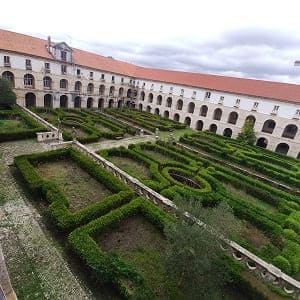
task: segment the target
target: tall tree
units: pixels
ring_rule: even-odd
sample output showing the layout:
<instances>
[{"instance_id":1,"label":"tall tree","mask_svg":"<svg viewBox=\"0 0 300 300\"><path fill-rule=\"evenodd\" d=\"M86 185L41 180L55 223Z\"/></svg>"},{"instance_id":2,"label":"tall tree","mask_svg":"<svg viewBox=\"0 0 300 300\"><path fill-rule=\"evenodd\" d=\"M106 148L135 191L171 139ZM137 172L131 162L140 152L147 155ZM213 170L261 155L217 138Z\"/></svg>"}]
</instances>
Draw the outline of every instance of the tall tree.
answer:
<instances>
[{"instance_id":1,"label":"tall tree","mask_svg":"<svg viewBox=\"0 0 300 300\"><path fill-rule=\"evenodd\" d=\"M251 120L246 120L242 128L240 133L238 135L237 140L241 142L242 144L247 145L253 145L256 139L255 133L254 130L254 122Z\"/></svg>"},{"instance_id":2,"label":"tall tree","mask_svg":"<svg viewBox=\"0 0 300 300\"><path fill-rule=\"evenodd\" d=\"M4 108L11 108L16 102L16 96L14 92L12 90L11 84L8 80L4 78L0 78L0 106Z\"/></svg>"},{"instance_id":3,"label":"tall tree","mask_svg":"<svg viewBox=\"0 0 300 300\"><path fill-rule=\"evenodd\" d=\"M182 209L190 212L194 216L203 221L208 226L200 226L194 222L187 220L182 214L183 211L179 215L178 221L165 227L165 233L168 242L168 246L165 259L167 274L171 281L176 283L177 287L184 292L184 299L222 299L222 289L230 279L229 269L224 267L224 253L220 245L220 241L218 237L222 236L227 239L231 234L236 234L239 229L239 225L232 212L231 208L227 205L222 203L213 208L204 208L196 201L188 201L188 204L184 205Z\"/></svg>"}]
</instances>

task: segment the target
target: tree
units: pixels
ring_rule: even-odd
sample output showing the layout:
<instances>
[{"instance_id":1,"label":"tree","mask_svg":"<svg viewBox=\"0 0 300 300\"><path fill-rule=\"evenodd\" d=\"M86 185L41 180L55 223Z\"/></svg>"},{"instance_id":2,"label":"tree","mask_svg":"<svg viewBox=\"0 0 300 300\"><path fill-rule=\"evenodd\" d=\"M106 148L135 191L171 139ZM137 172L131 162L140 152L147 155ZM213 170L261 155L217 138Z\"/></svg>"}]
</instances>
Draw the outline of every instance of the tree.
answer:
<instances>
[{"instance_id":1,"label":"tree","mask_svg":"<svg viewBox=\"0 0 300 300\"><path fill-rule=\"evenodd\" d=\"M241 131L238 135L237 140L241 142L242 144L247 145L253 145L256 139L255 133L254 130L254 122L251 120L246 120L243 126Z\"/></svg>"},{"instance_id":2,"label":"tree","mask_svg":"<svg viewBox=\"0 0 300 300\"><path fill-rule=\"evenodd\" d=\"M213 208L203 208L199 201L187 201L188 205L183 205L183 209L190 212L194 216L205 223L208 226L200 226L194 222L186 219L180 212L177 222L170 224L165 227L165 233L168 245L166 253L165 260L167 275L172 283L174 281L178 289L184 292L184 299L222 299L222 289L230 279L230 273L225 266L224 253L220 245L220 236L227 238L233 234L237 234L239 227L238 222L235 218L230 207L223 203Z\"/></svg>"},{"instance_id":3,"label":"tree","mask_svg":"<svg viewBox=\"0 0 300 300\"><path fill-rule=\"evenodd\" d=\"M0 78L0 106L4 108L11 108L16 102L16 96L12 89L10 81L4 78Z\"/></svg>"}]
</instances>

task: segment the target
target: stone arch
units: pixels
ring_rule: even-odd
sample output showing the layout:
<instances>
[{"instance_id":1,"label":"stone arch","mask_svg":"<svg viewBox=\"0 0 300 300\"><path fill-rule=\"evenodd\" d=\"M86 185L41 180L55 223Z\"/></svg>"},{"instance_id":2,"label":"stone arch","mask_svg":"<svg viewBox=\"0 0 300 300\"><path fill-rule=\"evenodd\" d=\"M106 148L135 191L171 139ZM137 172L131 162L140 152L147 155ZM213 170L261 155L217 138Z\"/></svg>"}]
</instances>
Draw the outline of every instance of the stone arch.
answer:
<instances>
[{"instance_id":1,"label":"stone arch","mask_svg":"<svg viewBox=\"0 0 300 300\"><path fill-rule=\"evenodd\" d=\"M191 118L190 117L186 117L184 121L184 125L185 123L189 128L191 124Z\"/></svg>"},{"instance_id":2,"label":"stone arch","mask_svg":"<svg viewBox=\"0 0 300 300\"><path fill-rule=\"evenodd\" d=\"M119 87L118 95L119 97L123 97L124 93L124 89L122 86L120 89Z\"/></svg>"},{"instance_id":3,"label":"stone arch","mask_svg":"<svg viewBox=\"0 0 300 300\"><path fill-rule=\"evenodd\" d=\"M77 96L76 96L74 100L74 108L81 108L81 97Z\"/></svg>"},{"instance_id":4,"label":"stone arch","mask_svg":"<svg viewBox=\"0 0 300 300\"><path fill-rule=\"evenodd\" d=\"M160 111L159 108L155 108L154 113L154 114L159 115Z\"/></svg>"},{"instance_id":5,"label":"stone arch","mask_svg":"<svg viewBox=\"0 0 300 300\"><path fill-rule=\"evenodd\" d=\"M194 113L195 105L195 103L194 102L190 102L188 105L188 109L187 112L190 113Z\"/></svg>"},{"instance_id":6,"label":"stone arch","mask_svg":"<svg viewBox=\"0 0 300 300\"><path fill-rule=\"evenodd\" d=\"M87 87L87 93L90 94L94 94L94 84L93 83L89 83Z\"/></svg>"},{"instance_id":7,"label":"stone arch","mask_svg":"<svg viewBox=\"0 0 300 300\"><path fill-rule=\"evenodd\" d=\"M36 97L34 93L28 92L30 93L26 93L25 98L25 105L27 108L30 107L36 107Z\"/></svg>"},{"instance_id":8,"label":"stone arch","mask_svg":"<svg viewBox=\"0 0 300 300\"><path fill-rule=\"evenodd\" d=\"M228 137L230 137L231 139L232 135L232 129L230 128L226 128L225 130L224 128L223 135L223 136Z\"/></svg>"},{"instance_id":9,"label":"stone arch","mask_svg":"<svg viewBox=\"0 0 300 300\"><path fill-rule=\"evenodd\" d=\"M200 131L204 130L203 129L204 124L202 120L198 120L196 124L196 130Z\"/></svg>"},{"instance_id":10,"label":"stone arch","mask_svg":"<svg viewBox=\"0 0 300 300\"><path fill-rule=\"evenodd\" d=\"M143 90L140 94L140 100L143 101L145 100L145 93Z\"/></svg>"},{"instance_id":11,"label":"stone arch","mask_svg":"<svg viewBox=\"0 0 300 300\"><path fill-rule=\"evenodd\" d=\"M291 139L294 139L295 135L296 136L298 129L298 127L297 126L293 124L290 124L286 126L282 134L282 138L283 137Z\"/></svg>"},{"instance_id":12,"label":"stone arch","mask_svg":"<svg viewBox=\"0 0 300 300\"><path fill-rule=\"evenodd\" d=\"M60 107L63 108L68 108L68 97L65 95L61 95L60 98Z\"/></svg>"},{"instance_id":13,"label":"stone arch","mask_svg":"<svg viewBox=\"0 0 300 300\"><path fill-rule=\"evenodd\" d=\"M142 111L143 110L143 106L140 102L139 107L139 111Z\"/></svg>"},{"instance_id":14,"label":"stone arch","mask_svg":"<svg viewBox=\"0 0 300 300\"><path fill-rule=\"evenodd\" d=\"M167 107L171 108L172 104L172 98L170 97L168 97L166 101L166 107Z\"/></svg>"},{"instance_id":15,"label":"stone arch","mask_svg":"<svg viewBox=\"0 0 300 300\"><path fill-rule=\"evenodd\" d=\"M276 148L275 151L276 152L284 155L288 155L287 154L289 150L289 145L286 143L279 143Z\"/></svg>"},{"instance_id":16,"label":"stone arch","mask_svg":"<svg viewBox=\"0 0 300 300\"><path fill-rule=\"evenodd\" d=\"M169 119L169 111L165 110L167 111L164 111L163 117L167 119Z\"/></svg>"},{"instance_id":17,"label":"stone arch","mask_svg":"<svg viewBox=\"0 0 300 300\"><path fill-rule=\"evenodd\" d=\"M264 137L261 137L257 139L256 146L263 148L266 148L268 144L268 140Z\"/></svg>"},{"instance_id":18,"label":"stone arch","mask_svg":"<svg viewBox=\"0 0 300 300\"><path fill-rule=\"evenodd\" d=\"M25 74L24 77L24 86L27 87L31 88L35 88L35 79L33 75L31 74Z\"/></svg>"},{"instance_id":19,"label":"stone arch","mask_svg":"<svg viewBox=\"0 0 300 300\"><path fill-rule=\"evenodd\" d=\"M4 71L2 74L2 78L3 78L7 79L10 83L12 88L16 87L15 86L15 78L13 73L9 71Z\"/></svg>"},{"instance_id":20,"label":"stone arch","mask_svg":"<svg viewBox=\"0 0 300 300\"><path fill-rule=\"evenodd\" d=\"M276 122L274 120L270 119L269 119L265 121L263 125L262 132L263 132L267 133L272 134L276 125Z\"/></svg>"},{"instance_id":21,"label":"stone arch","mask_svg":"<svg viewBox=\"0 0 300 300\"><path fill-rule=\"evenodd\" d=\"M149 114L150 113L152 108L150 108L152 107L148 105L146 108L146 110Z\"/></svg>"},{"instance_id":22,"label":"stone arch","mask_svg":"<svg viewBox=\"0 0 300 300\"><path fill-rule=\"evenodd\" d=\"M215 133L217 132L217 125L213 123L213 124L210 125L209 130L210 132Z\"/></svg>"},{"instance_id":23,"label":"stone arch","mask_svg":"<svg viewBox=\"0 0 300 300\"><path fill-rule=\"evenodd\" d=\"M115 87L114 86L110 86L109 92L109 96L111 97L114 96L115 91Z\"/></svg>"},{"instance_id":24,"label":"stone arch","mask_svg":"<svg viewBox=\"0 0 300 300\"><path fill-rule=\"evenodd\" d=\"M98 101L98 107L99 109L103 109L104 107L104 99L103 98L99 98Z\"/></svg>"},{"instance_id":25,"label":"stone arch","mask_svg":"<svg viewBox=\"0 0 300 300\"><path fill-rule=\"evenodd\" d=\"M153 102L153 93L149 93L148 96L148 102L151 103Z\"/></svg>"},{"instance_id":26,"label":"stone arch","mask_svg":"<svg viewBox=\"0 0 300 300\"><path fill-rule=\"evenodd\" d=\"M104 86L103 84L99 86L99 95L104 95L105 93L105 84Z\"/></svg>"},{"instance_id":27,"label":"stone arch","mask_svg":"<svg viewBox=\"0 0 300 300\"><path fill-rule=\"evenodd\" d=\"M228 123L232 124L236 124L238 119L238 113L234 111L232 111L229 115L228 119Z\"/></svg>"},{"instance_id":28,"label":"stone arch","mask_svg":"<svg viewBox=\"0 0 300 300\"><path fill-rule=\"evenodd\" d=\"M44 107L49 108L53 107L53 98L51 94L45 94L44 97Z\"/></svg>"},{"instance_id":29,"label":"stone arch","mask_svg":"<svg viewBox=\"0 0 300 300\"><path fill-rule=\"evenodd\" d=\"M113 108L114 104L114 100L113 99L109 99L108 106L109 108Z\"/></svg>"},{"instance_id":30,"label":"stone arch","mask_svg":"<svg viewBox=\"0 0 300 300\"><path fill-rule=\"evenodd\" d=\"M207 115L208 109L207 105L202 105L200 109L200 116L206 117Z\"/></svg>"},{"instance_id":31,"label":"stone arch","mask_svg":"<svg viewBox=\"0 0 300 300\"><path fill-rule=\"evenodd\" d=\"M94 99L91 97L90 96L87 100L87 107L88 109L92 109L93 107L93 103Z\"/></svg>"},{"instance_id":32,"label":"stone arch","mask_svg":"<svg viewBox=\"0 0 300 300\"><path fill-rule=\"evenodd\" d=\"M163 96L159 95L158 94L156 104L159 105L163 104L162 103L162 97Z\"/></svg>"},{"instance_id":33,"label":"stone arch","mask_svg":"<svg viewBox=\"0 0 300 300\"><path fill-rule=\"evenodd\" d=\"M62 89L67 90L68 88L68 81L65 79L61 79L60 82L60 89Z\"/></svg>"},{"instance_id":34,"label":"stone arch","mask_svg":"<svg viewBox=\"0 0 300 300\"><path fill-rule=\"evenodd\" d=\"M177 102L176 107L177 110L182 110L183 106L183 102L180 98Z\"/></svg>"},{"instance_id":35,"label":"stone arch","mask_svg":"<svg viewBox=\"0 0 300 300\"><path fill-rule=\"evenodd\" d=\"M82 88L82 83L80 81L76 81L75 83L75 87L74 87L76 92L81 92Z\"/></svg>"},{"instance_id":36,"label":"stone arch","mask_svg":"<svg viewBox=\"0 0 300 300\"><path fill-rule=\"evenodd\" d=\"M213 116L213 120L215 120L220 121L222 116L222 110L220 108L216 108L214 111Z\"/></svg>"},{"instance_id":37,"label":"stone arch","mask_svg":"<svg viewBox=\"0 0 300 300\"><path fill-rule=\"evenodd\" d=\"M252 115L250 115L246 117L245 121L251 121L253 124L254 125L256 121L256 118Z\"/></svg>"},{"instance_id":38,"label":"stone arch","mask_svg":"<svg viewBox=\"0 0 300 300\"><path fill-rule=\"evenodd\" d=\"M180 115L177 113L175 113L173 118L175 122L176 120L178 123L180 119Z\"/></svg>"}]
</instances>

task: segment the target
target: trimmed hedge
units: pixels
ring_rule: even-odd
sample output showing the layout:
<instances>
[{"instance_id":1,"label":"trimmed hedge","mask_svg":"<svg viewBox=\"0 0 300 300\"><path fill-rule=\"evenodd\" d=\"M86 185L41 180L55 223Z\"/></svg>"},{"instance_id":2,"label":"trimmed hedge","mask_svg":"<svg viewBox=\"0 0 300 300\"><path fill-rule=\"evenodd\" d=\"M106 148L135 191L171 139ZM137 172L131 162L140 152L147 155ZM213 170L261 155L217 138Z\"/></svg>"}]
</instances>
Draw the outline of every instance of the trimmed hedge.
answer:
<instances>
[{"instance_id":1,"label":"trimmed hedge","mask_svg":"<svg viewBox=\"0 0 300 300\"><path fill-rule=\"evenodd\" d=\"M46 199L49 204L47 211L54 222L61 230L68 231L97 217L106 213L115 208L128 202L134 196L134 192L128 187L111 174L91 160L76 150L69 148L67 149L61 149L48 152L24 156L15 157L14 162L27 184L30 190L36 194ZM75 161L80 167L105 186L115 194L104 198L100 201L72 213L68 208L70 203L62 191L51 181L43 179L37 170L35 166L38 162L49 161L63 158L69 158Z\"/></svg>"},{"instance_id":2,"label":"trimmed hedge","mask_svg":"<svg viewBox=\"0 0 300 300\"><path fill-rule=\"evenodd\" d=\"M138 298L140 292L144 293L151 294L146 285L142 274L128 263L117 255L113 255L102 250L100 246L95 242L94 237L100 234L106 230L118 224L123 220L131 216L138 214L142 215L163 232L163 229L166 224L174 221L173 217L152 204L146 199L140 197L133 200L129 203L93 221L82 227L76 229L69 234L68 241L74 252L78 255L85 265L92 273L95 280L101 282L111 282L118 288L122 295L127 298L134 297Z\"/></svg>"}]
</instances>

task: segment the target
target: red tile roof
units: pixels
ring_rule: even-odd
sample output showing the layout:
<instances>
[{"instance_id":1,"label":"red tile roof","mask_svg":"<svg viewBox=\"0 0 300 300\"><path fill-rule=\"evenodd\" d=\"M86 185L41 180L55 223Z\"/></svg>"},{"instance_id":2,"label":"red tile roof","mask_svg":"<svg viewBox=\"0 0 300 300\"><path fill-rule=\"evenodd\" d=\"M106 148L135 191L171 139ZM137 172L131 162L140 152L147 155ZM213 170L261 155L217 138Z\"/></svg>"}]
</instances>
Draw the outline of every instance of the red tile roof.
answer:
<instances>
[{"instance_id":1,"label":"red tile roof","mask_svg":"<svg viewBox=\"0 0 300 300\"><path fill-rule=\"evenodd\" d=\"M300 103L300 85L275 82L213 75L176 71L157 69L142 67L78 49L73 49L73 58L75 64L103 71L125 75L140 79L164 82L194 87L227 92L265 98L275 99L289 102ZM47 40L37 38L4 30L0 30L0 50L16 52L27 55L41 57L49 60L53 59L46 48Z\"/></svg>"}]
</instances>

